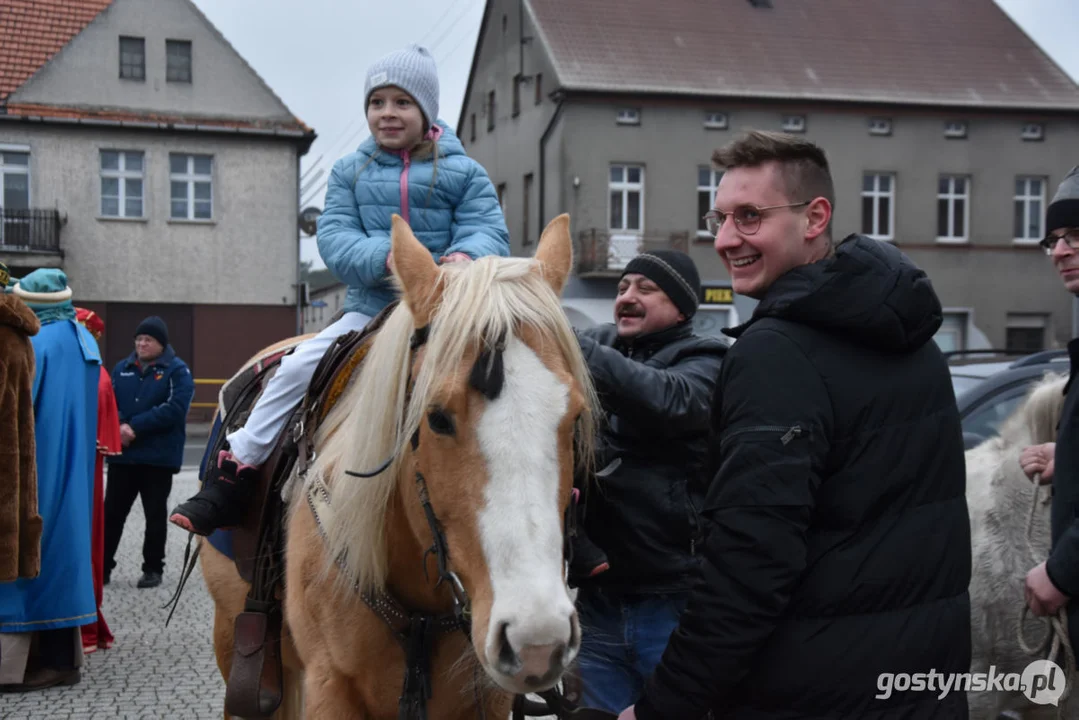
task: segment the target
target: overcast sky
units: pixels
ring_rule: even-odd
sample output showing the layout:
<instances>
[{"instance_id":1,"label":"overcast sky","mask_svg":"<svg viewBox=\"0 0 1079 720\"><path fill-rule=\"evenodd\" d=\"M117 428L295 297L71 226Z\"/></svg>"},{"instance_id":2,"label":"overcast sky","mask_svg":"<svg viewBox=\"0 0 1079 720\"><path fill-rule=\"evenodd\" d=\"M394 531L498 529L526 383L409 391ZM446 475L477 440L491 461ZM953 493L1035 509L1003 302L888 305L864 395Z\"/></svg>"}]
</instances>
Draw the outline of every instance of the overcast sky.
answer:
<instances>
[{"instance_id":1,"label":"overcast sky","mask_svg":"<svg viewBox=\"0 0 1079 720\"><path fill-rule=\"evenodd\" d=\"M485 0L391 0L380 3L369 0L213 0L193 0L299 119L315 129L318 137L301 165L311 183L303 199L321 208L325 182L334 161L357 146L368 135L362 104L364 73L371 61L412 41L427 46L436 58L441 83L440 117L452 127L457 123ZM1079 83L1079 46L1072 35L1079 26L1079 3L1075 0L994 0L1062 67ZM312 239L305 240L304 257L321 265ZM321 168L321 177L313 179Z\"/></svg>"}]
</instances>

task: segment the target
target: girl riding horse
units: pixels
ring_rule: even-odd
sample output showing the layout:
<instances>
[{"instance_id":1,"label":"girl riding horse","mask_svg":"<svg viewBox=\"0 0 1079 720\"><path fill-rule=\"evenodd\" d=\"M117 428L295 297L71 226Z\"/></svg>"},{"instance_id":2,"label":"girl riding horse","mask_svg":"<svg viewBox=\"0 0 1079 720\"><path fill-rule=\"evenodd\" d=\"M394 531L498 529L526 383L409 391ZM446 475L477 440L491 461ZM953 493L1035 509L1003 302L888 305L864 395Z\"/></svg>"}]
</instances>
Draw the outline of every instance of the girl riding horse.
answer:
<instances>
[{"instance_id":1,"label":"girl riding horse","mask_svg":"<svg viewBox=\"0 0 1079 720\"><path fill-rule=\"evenodd\" d=\"M244 426L227 436L229 450L220 452L216 468L209 470L201 491L175 509L169 520L188 531L202 536L241 523L258 479L258 467L267 460L288 417L302 400L322 356L338 336L363 328L395 298L390 278L394 261L390 246L391 215L398 213L411 227L420 241L440 263L465 262L487 255L509 256L508 232L495 189L483 167L467 156L461 143L444 121L438 119L439 83L434 59L424 47L411 45L377 60L368 70L365 83L365 104L371 136L354 152L336 161L329 180L324 211L318 223L318 249L330 271L349 286L343 316L316 336L299 344L292 353L284 357Z\"/></svg>"}]
</instances>

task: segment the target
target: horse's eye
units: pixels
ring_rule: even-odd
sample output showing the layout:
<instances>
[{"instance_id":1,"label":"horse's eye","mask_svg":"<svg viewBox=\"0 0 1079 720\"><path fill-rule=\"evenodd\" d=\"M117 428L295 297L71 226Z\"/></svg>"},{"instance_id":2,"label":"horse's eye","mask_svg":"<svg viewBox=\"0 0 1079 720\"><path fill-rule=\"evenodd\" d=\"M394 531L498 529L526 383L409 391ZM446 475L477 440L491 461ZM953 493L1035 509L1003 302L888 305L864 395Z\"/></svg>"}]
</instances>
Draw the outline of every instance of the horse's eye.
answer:
<instances>
[{"instance_id":1,"label":"horse's eye","mask_svg":"<svg viewBox=\"0 0 1079 720\"><path fill-rule=\"evenodd\" d=\"M429 412L428 417L428 422L431 429L436 433L443 435L453 435L455 431L454 423L450 415L443 410L439 409L434 409Z\"/></svg>"}]
</instances>

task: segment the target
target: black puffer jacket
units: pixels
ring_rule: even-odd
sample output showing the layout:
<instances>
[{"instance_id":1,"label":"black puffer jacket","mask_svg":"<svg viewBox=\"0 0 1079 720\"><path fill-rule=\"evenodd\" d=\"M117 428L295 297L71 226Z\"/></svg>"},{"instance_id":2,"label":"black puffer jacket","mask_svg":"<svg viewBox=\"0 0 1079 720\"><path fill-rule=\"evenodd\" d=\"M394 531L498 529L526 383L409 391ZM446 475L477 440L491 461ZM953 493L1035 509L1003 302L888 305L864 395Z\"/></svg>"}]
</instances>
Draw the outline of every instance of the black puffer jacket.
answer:
<instances>
[{"instance_id":1,"label":"black puffer jacket","mask_svg":"<svg viewBox=\"0 0 1079 720\"><path fill-rule=\"evenodd\" d=\"M942 322L941 306L926 276L892 245L853 235L839 245L835 257L790 271L774 283L748 323L728 333L740 337L725 357L716 404L720 466L706 498L702 585L696 590L637 709L637 718L695 720L710 708L719 719L890 719L967 718L966 696L963 692L895 691L880 699L879 673L966 673L971 661L969 583L971 572L970 532L965 495L965 465L961 427L947 364L932 337Z\"/></svg>"},{"instance_id":2,"label":"black puffer jacket","mask_svg":"<svg viewBox=\"0 0 1079 720\"><path fill-rule=\"evenodd\" d=\"M689 321L663 331L640 337L630 344L620 339L613 324L579 332L579 340L606 415L597 469L618 461L615 469L588 489L584 527L592 541L607 553L611 568L590 582L618 592L666 592L690 589L700 570L696 551L701 538L698 514L703 503L711 401L727 344L717 339L694 335Z\"/></svg>"}]
</instances>

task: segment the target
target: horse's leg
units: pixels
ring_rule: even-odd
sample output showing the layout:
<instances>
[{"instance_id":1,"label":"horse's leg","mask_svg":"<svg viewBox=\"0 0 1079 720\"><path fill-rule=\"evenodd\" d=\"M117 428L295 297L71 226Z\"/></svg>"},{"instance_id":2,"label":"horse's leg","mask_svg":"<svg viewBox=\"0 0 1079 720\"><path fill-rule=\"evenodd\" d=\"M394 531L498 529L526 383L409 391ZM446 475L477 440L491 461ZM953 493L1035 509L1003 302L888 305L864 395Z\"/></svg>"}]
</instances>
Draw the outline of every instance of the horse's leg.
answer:
<instances>
[{"instance_id":1,"label":"horse's leg","mask_svg":"<svg viewBox=\"0 0 1079 720\"><path fill-rule=\"evenodd\" d=\"M352 689L350 679L338 672L328 663L309 664L305 673L304 688L304 720L363 720L368 717L359 698Z\"/></svg>"},{"instance_id":2,"label":"horse's leg","mask_svg":"<svg viewBox=\"0 0 1079 720\"><path fill-rule=\"evenodd\" d=\"M214 621L213 632L215 657L223 680L227 683L230 672L234 645L234 625L236 617L243 609L245 599L250 587L239 575L232 560L222 554L204 539L200 539L199 561L206 586L214 602ZM232 716L223 711L223 717L227 720Z\"/></svg>"},{"instance_id":3,"label":"horse's leg","mask_svg":"<svg viewBox=\"0 0 1079 720\"><path fill-rule=\"evenodd\" d=\"M283 693L282 702L274 717L278 720L303 720L304 714L303 671L285 666L283 670Z\"/></svg>"},{"instance_id":4,"label":"horse's leg","mask_svg":"<svg viewBox=\"0 0 1079 720\"><path fill-rule=\"evenodd\" d=\"M285 609L293 646L304 667L303 693L304 717L310 720L352 720L366 717L348 679L335 667L331 657L331 644L333 640L319 622L318 587L311 588L313 597L309 603L308 585L313 583L311 569L323 561L320 555L321 539L304 503L300 502L287 520L286 547Z\"/></svg>"}]
</instances>

